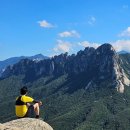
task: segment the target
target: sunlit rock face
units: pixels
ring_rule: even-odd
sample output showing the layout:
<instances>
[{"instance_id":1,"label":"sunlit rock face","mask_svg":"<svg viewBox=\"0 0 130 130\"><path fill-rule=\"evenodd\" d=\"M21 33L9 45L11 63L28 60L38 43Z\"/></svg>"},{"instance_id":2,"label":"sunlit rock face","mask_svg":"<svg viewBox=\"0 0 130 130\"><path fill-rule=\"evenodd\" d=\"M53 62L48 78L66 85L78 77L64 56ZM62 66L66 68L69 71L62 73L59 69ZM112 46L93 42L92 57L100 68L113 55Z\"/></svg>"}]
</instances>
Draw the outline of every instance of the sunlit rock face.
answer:
<instances>
[{"instance_id":1,"label":"sunlit rock face","mask_svg":"<svg viewBox=\"0 0 130 130\"><path fill-rule=\"evenodd\" d=\"M111 84L111 86L115 87L119 92L123 93L124 91L124 85L125 85L129 86L130 82L122 67L121 66L121 60L118 55L114 49L110 44L107 43L100 46L96 49L91 47L87 47L82 51L80 51L76 54L68 55L68 53L62 54L61 54L50 59L42 60L39 62L35 62L31 60L25 59L27 60L22 60L18 63L12 66L7 67L2 76L5 78L14 75L25 75L25 81L28 82L35 80L41 77L50 76L58 77L59 76L66 74L73 76L73 75L77 75L81 73L84 73L86 78L86 84L87 84L85 88L87 90L88 88L101 86L100 85L101 83L109 80Z\"/></svg>"},{"instance_id":2,"label":"sunlit rock face","mask_svg":"<svg viewBox=\"0 0 130 130\"><path fill-rule=\"evenodd\" d=\"M53 129L50 125L43 121L38 119L28 118L21 118L23 119L19 119L7 122L8 123L0 124L0 130L7 130L5 129L12 130L53 130Z\"/></svg>"}]
</instances>

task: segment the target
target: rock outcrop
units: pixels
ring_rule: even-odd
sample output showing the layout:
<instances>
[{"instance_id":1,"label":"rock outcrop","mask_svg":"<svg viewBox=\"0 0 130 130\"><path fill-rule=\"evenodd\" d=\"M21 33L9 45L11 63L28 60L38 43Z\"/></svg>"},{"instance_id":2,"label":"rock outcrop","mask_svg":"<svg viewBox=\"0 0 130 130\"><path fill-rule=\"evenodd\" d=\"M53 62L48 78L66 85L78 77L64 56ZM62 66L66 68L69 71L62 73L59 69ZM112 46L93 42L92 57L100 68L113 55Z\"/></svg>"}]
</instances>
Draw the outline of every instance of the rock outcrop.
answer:
<instances>
[{"instance_id":1,"label":"rock outcrop","mask_svg":"<svg viewBox=\"0 0 130 130\"><path fill-rule=\"evenodd\" d=\"M122 67L121 66L121 60L116 52L112 46L113 45L108 44L104 44L102 45L96 49L95 49L91 47L87 47L84 51L79 51L76 56L74 54L70 56L69 57L67 53L56 56L52 57L54 58L44 60L37 63L33 61L27 59L21 61L13 66L9 66L4 72L3 74L3 78L5 78L14 75L25 75L24 81L28 82L33 81L41 77L49 76L52 75L57 77L65 74L72 75L76 75L80 73L86 73L87 77L85 78L87 79L86 84L87 84L86 89L90 88L92 86L100 86L100 83L104 82L109 80L111 83L111 85L118 89L116 90L120 92L124 92L124 85L130 86L130 82Z\"/></svg>"},{"instance_id":2,"label":"rock outcrop","mask_svg":"<svg viewBox=\"0 0 130 130\"><path fill-rule=\"evenodd\" d=\"M0 130L21 130L21 129L14 127L10 126L12 127L9 126L5 126L7 125L0 124Z\"/></svg>"},{"instance_id":3,"label":"rock outcrop","mask_svg":"<svg viewBox=\"0 0 130 130\"><path fill-rule=\"evenodd\" d=\"M2 124L0 124L0 130L53 130L53 129L50 125L43 121L38 119L28 118L24 118L15 120Z\"/></svg>"}]
</instances>

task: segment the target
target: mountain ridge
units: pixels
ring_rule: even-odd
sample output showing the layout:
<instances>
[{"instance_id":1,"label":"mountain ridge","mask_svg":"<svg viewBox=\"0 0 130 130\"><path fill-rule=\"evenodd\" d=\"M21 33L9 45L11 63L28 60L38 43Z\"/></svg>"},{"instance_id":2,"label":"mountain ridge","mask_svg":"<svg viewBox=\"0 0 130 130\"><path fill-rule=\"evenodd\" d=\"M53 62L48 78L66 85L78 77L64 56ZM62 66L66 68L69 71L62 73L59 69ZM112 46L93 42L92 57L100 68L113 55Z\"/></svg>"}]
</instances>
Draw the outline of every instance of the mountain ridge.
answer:
<instances>
[{"instance_id":1,"label":"mountain ridge","mask_svg":"<svg viewBox=\"0 0 130 130\"><path fill-rule=\"evenodd\" d=\"M39 61L44 59L48 59L48 57L46 56L41 55L43 54L36 54L38 55L30 56L24 56L16 57L12 57L2 61L0 61L0 75L4 72L5 68L10 65L11 66L17 63L21 60L24 59L28 59L36 61Z\"/></svg>"},{"instance_id":2,"label":"mountain ridge","mask_svg":"<svg viewBox=\"0 0 130 130\"><path fill-rule=\"evenodd\" d=\"M124 84L125 76L130 80L130 54L118 55L110 44L106 44L97 49L87 47L84 51L80 51L75 55L68 56L67 53L56 56L51 59L38 62L35 62L31 60L23 60L16 64L12 67L10 67L4 78L0 80L0 110L2 110L0 114L0 122L6 122L11 120L16 119L14 109L15 98L19 95L19 91L22 86L26 85L29 90L28 94L34 98L43 101L43 107L41 107L40 116L47 122L56 130L94 130L118 130L126 130L130 129L129 121L130 117L130 87ZM121 82L124 86L116 86Z\"/></svg>"},{"instance_id":3,"label":"mountain ridge","mask_svg":"<svg viewBox=\"0 0 130 130\"><path fill-rule=\"evenodd\" d=\"M111 80L112 84L116 86L118 92L124 92L124 85L125 85L129 86L130 82L122 67L121 66L121 61L118 55L112 46L112 45L106 43L102 45L96 49L89 47L85 48L84 51L80 51L75 55L68 56L68 54L67 53L59 55L60 56L54 56L53 58L44 60L37 63L28 59L22 60L18 63L13 66L10 66L3 72L2 77L4 78L8 77L12 75L18 75L25 74L25 81L30 82L42 76L48 76L52 75L56 76L65 75L63 74L73 75L84 72L89 73L87 77L90 79L87 86L86 85L86 89L92 85L96 86L102 82L104 80ZM30 75L34 74L33 75L33 76ZM91 77L90 75L91 72Z\"/></svg>"}]
</instances>

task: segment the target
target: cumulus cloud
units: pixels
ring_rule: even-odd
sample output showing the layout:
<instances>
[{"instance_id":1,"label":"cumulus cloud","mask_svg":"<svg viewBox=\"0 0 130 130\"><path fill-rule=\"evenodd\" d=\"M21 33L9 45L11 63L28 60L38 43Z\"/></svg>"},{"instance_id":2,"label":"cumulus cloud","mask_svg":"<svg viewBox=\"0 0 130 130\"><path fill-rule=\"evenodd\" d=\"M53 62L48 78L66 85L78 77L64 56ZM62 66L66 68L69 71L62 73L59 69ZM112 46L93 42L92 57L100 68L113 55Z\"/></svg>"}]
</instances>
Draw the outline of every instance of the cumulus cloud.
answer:
<instances>
[{"instance_id":1,"label":"cumulus cloud","mask_svg":"<svg viewBox=\"0 0 130 130\"><path fill-rule=\"evenodd\" d=\"M83 48L81 47L94 47L95 49L102 45L104 43L99 43L97 42L93 43L86 40L87 41L84 41L76 43L75 44L70 42L61 40L57 40L57 44L56 45L53 49L53 54L51 56L57 55L61 53L70 52L68 53L79 51L81 49ZM122 51L122 50L130 52L130 40L117 40L109 43L114 47L114 48L117 52Z\"/></svg>"},{"instance_id":2,"label":"cumulus cloud","mask_svg":"<svg viewBox=\"0 0 130 130\"><path fill-rule=\"evenodd\" d=\"M72 44L69 42L61 40L57 40L57 44L56 47L55 47L52 49L56 52L69 52L71 50Z\"/></svg>"},{"instance_id":3,"label":"cumulus cloud","mask_svg":"<svg viewBox=\"0 0 130 130\"><path fill-rule=\"evenodd\" d=\"M45 20L41 20L43 21L38 21L39 25L44 28L53 28L55 26Z\"/></svg>"},{"instance_id":4,"label":"cumulus cloud","mask_svg":"<svg viewBox=\"0 0 130 130\"><path fill-rule=\"evenodd\" d=\"M111 43L117 52L122 50L129 51L130 51L130 40L118 40L114 42L111 42Z\"/></svg>"},{"instance_id":5,"label":"cumulus cloud","mask_svg":"<svg viewBox=\"0 0 130 130\"><path fill-rule=\"evenodd\" d=\"M129 27L123 31L118 35L121 37L130 37L130 27Z\"/></svg>"},{"instance_id":6,"label":"cumulus cloud","mask_svg":"<svg viewBox=\"0 0 130 130\"><path fill-rule=\"evenodd\" d=\"M93 16L90 16L88 22L88 24L93 25L95 24L96 20L97 19Z\"/></svg>"},{"instance_id":7,"label":"cumulus cloud","mask_svg":"<svg viewBox=\"0 0 130 130\"><path fill-rule=\"evenodd\" d=\"M60 37L75 37L79 38L80 36L78 32L74 30L70 31L65 31L58 34Z\"/></svg>"},{"instance_id":8,"label":"cumulus cloud","mask_svg":"<svg viewBox=\"0 0 130 130\"><path fill-rule=\"evenodd\" d=\"M50 59L51 58L57 55L59 55L59 53L55 53L55 52L49 55Z\"/></svg>"},{"instance_id":9,"label":"cumulus cloud","mask_svg":"<svg viewBox=\"0 0 130 130\"><path fill-rule=\"evenodd\" d=\"M85 47L92 47L96 48L100 46L102 44L98 43L92 43L88 41L82 41L84 42L79 42L78 45Z\"/></svg>"},{"instance_id":10,"label":"cumulus cloud","mask_svg":"<svg viewBox=\"0 0 130 130\"><path fill-rule=\"evenodd\" d=\"M110 42L110 43L114 48L117 52L119 51L126 50L124 51L129 51L130 53L130 40L118 40L116 41ZM79 42L78 45L84 47L92 47L96 48L100 46L101 45L103 44L99 43L92 43L88 41L82 41L84 42Z\"/></svg>"}]
</instances>

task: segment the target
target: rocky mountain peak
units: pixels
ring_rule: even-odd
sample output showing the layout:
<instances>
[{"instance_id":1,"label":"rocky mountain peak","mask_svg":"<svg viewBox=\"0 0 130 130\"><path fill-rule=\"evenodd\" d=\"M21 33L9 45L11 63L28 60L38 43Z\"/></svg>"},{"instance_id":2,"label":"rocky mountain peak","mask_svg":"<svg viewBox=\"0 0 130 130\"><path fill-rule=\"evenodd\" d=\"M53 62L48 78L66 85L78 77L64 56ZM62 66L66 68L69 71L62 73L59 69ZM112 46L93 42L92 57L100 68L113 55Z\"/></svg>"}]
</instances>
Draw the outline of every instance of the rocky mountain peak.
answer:
<instances>
[{"instance_id":1,"label":"rocky mountain peak","mask_svg":"<svg viewBox=\"0 0 130 130\"><path fill-rule=\"evenodd\" d=\"M123 68L121 66L121 60L112 45L111 45L107 43L105 44L104 44L97 48L95 51L94 57L93 57L95 62L93 64L97 65L96 69L97 67L98 69L98 74L97 72L98 78L97 76L96 81L101 81L107 79L111 79L111 82L113 86L116 86L117 90L118 91L122 93L124 92L124 87L125 85L129 86L130 85L130 81L127 77L127 76L124 72ZM92 81L91 82L92 84ZM89 84L90 86L90 83Z\"/></svg>"},{"instance_id":2,"label":"rocky mountain peak","mask_svg":"<svg viewBox=\"0 0 130 130\"><path fill-rule=\"evenodd\" d=\"M112 45L108 43L106 43L98 47L96 51L102 54L111 54L109 53L115 54L116 52Z\"/></svg>"},{"instance_id":3,"label":"rocky mountain peak","mask_svg":"<svg viewBox=\"0 0 130 130\"><path fill-rule=\"evenodd\" d=\"M51 75L56 76L65 75L63 74L73 75L77 75L81 73L85 73L86 77L86 84L87 84L85 88L87 89L94 86L99 86L101 83L109 80L110 81L112 86L116 87L119 92L124 92L124 85L125 85L129 86L130 82L122 67L121 66L121 60L111 44L106 43L97 48L97 49L91 48L93 47L88 47L83 50L80 51L75 55L68 56L68 54L69 53L61 54L50 59L46 59L39 62L35 62L27 59L23 60L11 67L9 67L4 71L3 76L4 78L8 77L12 75L21 75L21 74L25 75L25 80L30 82L37 79L38 78L43 76L43 77Z\"/></svg>"}]
</instances>

